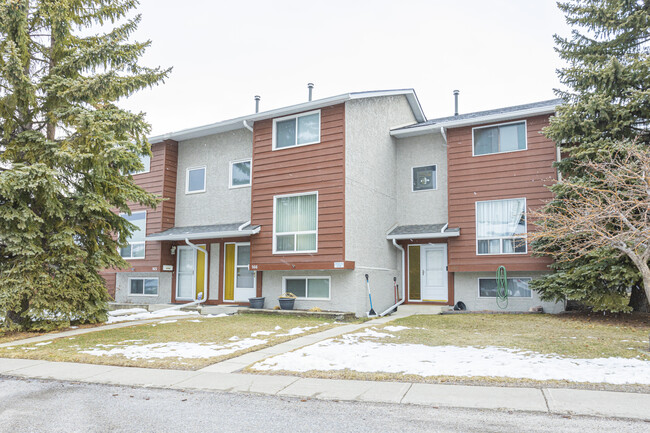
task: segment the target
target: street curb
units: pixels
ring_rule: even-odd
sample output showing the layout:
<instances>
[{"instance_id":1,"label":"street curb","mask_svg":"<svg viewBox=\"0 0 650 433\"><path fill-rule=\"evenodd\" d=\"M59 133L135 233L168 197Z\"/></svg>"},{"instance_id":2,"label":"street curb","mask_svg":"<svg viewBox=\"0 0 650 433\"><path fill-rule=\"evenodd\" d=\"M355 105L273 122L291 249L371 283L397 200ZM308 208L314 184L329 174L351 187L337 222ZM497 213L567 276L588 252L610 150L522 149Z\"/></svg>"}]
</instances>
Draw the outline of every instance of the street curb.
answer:
<instances>
[{"instance_id":1,"label":"street curb","mask_svg":"<svg viewBox=\"0 0 650 433\"><path fill-rule=\"evenodd\" d=\"M369 381L305 378L290 376L169 370L16 359L0 358L0 377L15 377L31 379L45 379L110 385L239 393L310 399L417 405L439 407L545 413L559 415L591 416L650 421L650 394L551 388L525 388Z\"/></svg>"}]
</instances>

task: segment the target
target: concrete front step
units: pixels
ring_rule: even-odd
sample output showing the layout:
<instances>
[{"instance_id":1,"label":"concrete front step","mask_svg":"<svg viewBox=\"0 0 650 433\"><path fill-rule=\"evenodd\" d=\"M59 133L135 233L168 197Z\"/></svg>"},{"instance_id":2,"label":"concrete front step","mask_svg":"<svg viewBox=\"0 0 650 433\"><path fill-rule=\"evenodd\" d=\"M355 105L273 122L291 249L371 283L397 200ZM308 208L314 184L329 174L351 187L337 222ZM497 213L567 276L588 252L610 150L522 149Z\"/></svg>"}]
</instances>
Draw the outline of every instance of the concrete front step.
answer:
<instances>
[{"instance_id":1,"label":"concrete front step","mask_svg":"<svg viewBox=\"0 0 650 433\"><path fill-rule=\"evenodd\" d=\"M264 309L257 309L243 308L239 311L251 314L262 314L286 316L295 316L312 317L329 319L334 321L349 322L356 319L355 313L351 312L320 311L320 312L304 310L286 310Z\"/></svg>"},{"instance_id":2,"label":"concrete front step","mask_svg":"<svg viewBox=\"0 0 650 433\"><path fill-rule=\"evenodd\" d=\"M415 315L437 315L450 308L449 306L431 305L405 304L398 306L398 312L402 312Z\"/></svg>"}]
</instances>

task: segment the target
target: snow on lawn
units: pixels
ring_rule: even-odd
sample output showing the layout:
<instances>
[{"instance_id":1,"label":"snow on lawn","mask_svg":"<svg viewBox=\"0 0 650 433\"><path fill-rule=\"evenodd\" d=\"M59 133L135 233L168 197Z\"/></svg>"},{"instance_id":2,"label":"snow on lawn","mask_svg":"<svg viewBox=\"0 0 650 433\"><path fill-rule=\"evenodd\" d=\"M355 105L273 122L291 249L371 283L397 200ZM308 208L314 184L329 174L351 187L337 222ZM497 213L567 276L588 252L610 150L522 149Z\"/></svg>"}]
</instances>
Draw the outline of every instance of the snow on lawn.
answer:
<instances>
[{"instance_id":1,"label":"snow on lawn","mask_svg":"<svg viewBox=\"0 0 650 433\"><path fill-rule=\"evenodd\" d=\"M131 309L110 311L108 320L105 324L110 324L128 321L146 320L180 316L199 316L199 312L191 312L176 310L160 310L153 312L148 312L147 310L140 308L135 308ZM217 315L211 315L201 316L202 318L219 317L227 317L227 314L219 314Z\"/></svg>"},{"instance_id":2,"label":"snow on lawn","mask_svg":"<svg viewBox=\"0 0 650 433\"><path fill-rule=\"evenodd\" d=\"M232 343L228 343L221 345L214 343L165 342L140 345L138 344L124 346L99 344L96 348L79 352L82 353L97 356L106 356L121 355L131 360L144 359L179 358L208 358L221 356L230 354L243 349L265 344L266 340L246 338Z\"/></svg>"},{"instance_id":3,"label":"snow on lawn","mask_svg":"<svg viewBox=\"0 0 650 433\"><path fill-rule=\"evenodd\" d=\"M345 335L340 339L328 339L318 343L264 360L253 365L252 369L260 371L280 370L303 372L312 370L327 371L348 369L354 371L369 373L381 372L425 376L452 376L473 377L478 376L520 378L539 380L564 380L578 382L624 384L650 384L650 362L637 359L613 358L579 359L497 347L484 347L430 346L418 344L395 344L379 341L395 336L370 329L361 332ZM377 341L360 340L373 336Z\"/></svg>"}]
</instances>

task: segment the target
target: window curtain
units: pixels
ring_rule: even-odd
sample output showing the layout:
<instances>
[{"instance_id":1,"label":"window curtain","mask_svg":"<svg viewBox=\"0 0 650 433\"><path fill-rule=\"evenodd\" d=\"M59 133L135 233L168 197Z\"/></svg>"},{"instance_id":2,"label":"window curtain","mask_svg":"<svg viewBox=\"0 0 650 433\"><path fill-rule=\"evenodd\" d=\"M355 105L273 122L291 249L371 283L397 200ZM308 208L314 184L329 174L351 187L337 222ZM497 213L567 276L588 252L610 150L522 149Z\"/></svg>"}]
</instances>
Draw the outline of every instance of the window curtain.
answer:
<instances>
[{"instance_id":1,"label":"window curtain","mask_svg":"<svg viewBox=\"0 0 650 433\"><path fill-rule=\"evenodd\" d=\"M316 194L308 195L278 198L276 205L276 232L280 233L295 232L316 231L316 214L317 210L316 199Z\"/></svg>"},{"instance_id":2,"label":"window curtain","mask_svg":"<svg viewBox=\"0 0 650 433\"><path fill-rule=\"evenodd\" d=\"M510 200L500 200L477 203L477 239L486 238L509 237L525 233L525 221L524 216L525 208L523 199L514 199Z\"/></svg>"}]
</instances>

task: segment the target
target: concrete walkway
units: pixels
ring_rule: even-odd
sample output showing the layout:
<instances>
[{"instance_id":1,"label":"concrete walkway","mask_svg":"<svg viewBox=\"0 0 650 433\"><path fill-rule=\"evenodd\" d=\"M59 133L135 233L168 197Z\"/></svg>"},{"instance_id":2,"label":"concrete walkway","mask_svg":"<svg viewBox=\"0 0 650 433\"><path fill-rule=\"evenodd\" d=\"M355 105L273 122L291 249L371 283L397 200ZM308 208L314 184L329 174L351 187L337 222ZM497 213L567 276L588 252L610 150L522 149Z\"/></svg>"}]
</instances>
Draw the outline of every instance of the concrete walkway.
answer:
<instances>
[{"instance_id":1,"label":"concrete walkway","mask_svg":"<svg viewBox=\"0 0 650 433\"><path fill-rule=\"evenodd\" d=\"M51 379L115 385L210 391L237 392L303 398L402 404L410 404L443 407L542 412L551 414L596 416L650 420L650 394L564 389L550 389L468 386L303 378L288 376L152 369L0 358L0 375L6 375L34 379Z\"/></svg>"}]
</instances>

